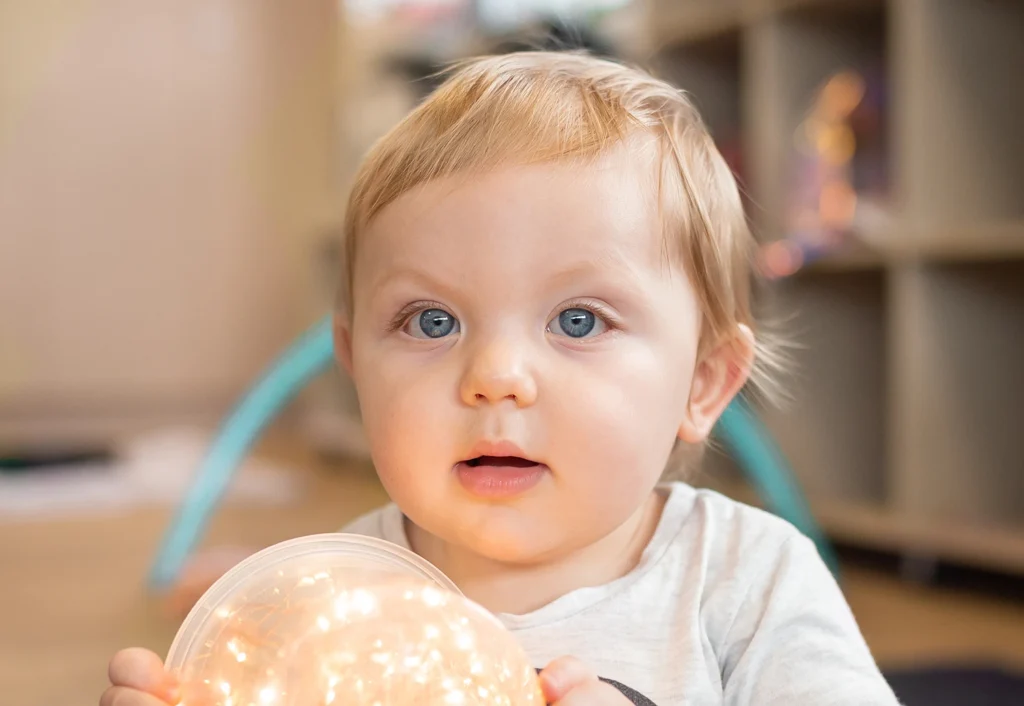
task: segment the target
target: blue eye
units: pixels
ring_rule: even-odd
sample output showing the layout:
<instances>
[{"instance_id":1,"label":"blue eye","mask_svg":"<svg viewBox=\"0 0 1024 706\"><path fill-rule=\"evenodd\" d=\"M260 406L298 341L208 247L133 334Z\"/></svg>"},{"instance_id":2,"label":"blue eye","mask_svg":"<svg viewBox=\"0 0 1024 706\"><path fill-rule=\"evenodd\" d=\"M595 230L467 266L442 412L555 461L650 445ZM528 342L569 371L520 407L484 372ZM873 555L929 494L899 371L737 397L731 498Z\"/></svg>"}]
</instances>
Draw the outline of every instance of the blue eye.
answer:
<instances>
[{"instance_id":1,"label":"blue eye","mask_svg":"<svg viewBox=\"0 0 1024 706\"><path fill-rule=\"evenodd\" d=\"M571 338L584 338L595 332L600 333L604 331L605 323L590 310L578 307L570 307L560 312L556 318L558 320L550 323L548 329L551 333L563 334Z\"/></svg>"},{"instance_id":2,"label":"blue eye","mask_svg":"<svg viewBox=\"0 0 1024 706\"><path fill-rule=\"evenodd\" d=\"M409 322L406 327L406 332L413 337L420 338L439 339L459 331L459 321L451 314L441 309L435 308L429 308L410 318Z\"/></svg>"}]
</instances>

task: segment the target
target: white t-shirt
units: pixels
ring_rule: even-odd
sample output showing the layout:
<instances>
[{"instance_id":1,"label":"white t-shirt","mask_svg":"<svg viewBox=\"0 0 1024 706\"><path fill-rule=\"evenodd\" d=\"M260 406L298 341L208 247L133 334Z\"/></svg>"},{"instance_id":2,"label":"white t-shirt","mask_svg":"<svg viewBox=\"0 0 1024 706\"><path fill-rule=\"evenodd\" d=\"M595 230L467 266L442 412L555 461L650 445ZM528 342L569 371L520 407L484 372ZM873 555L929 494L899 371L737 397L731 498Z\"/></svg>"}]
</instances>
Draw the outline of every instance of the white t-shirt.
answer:
<instances>
[{"instance_id":1,"label":"white t-shirt","mask_svg":"<svg viewBox=\"0 0 1024 706\"><path fill-rule=\"evenodd\" d=\"M605 585L577 589L526 615L498 614L498 618L514 633L538 669L563 654L580 658L602 677L615 682L635 703L662 706L690 705L813 706L894 706L898 701L877 668L843 596L812 542L783 520L710 491L678 483L667 486L669 494L662 517L635 570ZM378 537L409 549L402 513L393 503L358 519L343 531Z\"/></svg>"}]
</instances>

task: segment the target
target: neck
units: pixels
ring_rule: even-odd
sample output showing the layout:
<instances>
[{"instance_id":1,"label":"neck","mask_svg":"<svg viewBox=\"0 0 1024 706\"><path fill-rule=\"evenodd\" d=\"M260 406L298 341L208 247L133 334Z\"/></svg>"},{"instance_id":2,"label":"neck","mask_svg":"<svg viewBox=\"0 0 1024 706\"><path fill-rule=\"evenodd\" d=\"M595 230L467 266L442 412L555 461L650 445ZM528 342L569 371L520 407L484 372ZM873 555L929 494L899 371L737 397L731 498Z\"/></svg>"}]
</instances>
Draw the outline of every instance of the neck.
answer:
<instances>
[{"instance_id":1,"label":"neck","mask_svg":"<svg viewBox=\"0 0 1024 706\"><path fill-rule=\"evenodd\" d=\"M636 567L658 524L665 502L664 493L655 490L644 504L629 519L606 536L591 544L563 555L532 564L512 564L496 561L443 541L407 520L407 534L414 550L441 570L471 599L494 613L523 614L539 609L561 596L579 588L603 585L627 574Z\"/></svg>"}]
</instances>

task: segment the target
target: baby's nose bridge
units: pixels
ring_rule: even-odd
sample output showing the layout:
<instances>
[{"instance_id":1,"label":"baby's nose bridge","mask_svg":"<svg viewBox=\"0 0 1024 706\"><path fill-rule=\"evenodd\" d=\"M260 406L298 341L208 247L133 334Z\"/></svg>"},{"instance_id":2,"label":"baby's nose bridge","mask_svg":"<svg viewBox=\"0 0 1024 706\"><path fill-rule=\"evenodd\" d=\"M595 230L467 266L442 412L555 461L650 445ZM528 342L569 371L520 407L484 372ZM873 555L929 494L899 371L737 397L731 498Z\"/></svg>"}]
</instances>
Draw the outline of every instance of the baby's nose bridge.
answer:
<instances>
[{"instance_id":1,"label":"baby's nose bridge","mask_svg":"<svg viewBox=\"0 0 1024 706\"><path fill-rule=\"evenodd\" d=\"M528 336L507 329L482 335L467 346L468 358L463 386L465 399L475 401L486 400L494 402L511 398L522 404L531 402L536 393L536 383L534 379L534 357L539 354L534 343Z\"/></svg>"}]
</instances>

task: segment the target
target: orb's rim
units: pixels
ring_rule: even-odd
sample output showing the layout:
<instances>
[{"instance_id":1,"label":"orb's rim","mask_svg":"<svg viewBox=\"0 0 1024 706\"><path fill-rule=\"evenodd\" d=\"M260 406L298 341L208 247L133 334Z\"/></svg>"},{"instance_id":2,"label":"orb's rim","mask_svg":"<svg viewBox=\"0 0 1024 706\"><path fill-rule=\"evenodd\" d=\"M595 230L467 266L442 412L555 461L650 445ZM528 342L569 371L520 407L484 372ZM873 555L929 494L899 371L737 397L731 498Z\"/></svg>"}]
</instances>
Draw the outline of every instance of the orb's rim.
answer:
<instances>
[{"instance_id":1,"label":"orb's rim","mask_svg":"<svg viewBox=\"0 0 1024 706\"><path fill-rule=\"evenodd\" d=\"M383 539L350 533L335 532L304 536L283 541L257 552L236 565L215 582L194 605L179 628L168 652L165 667L173 673L182 669L194 643L208 618L222 607L222 603L246 580L257 573L269 570L283 562L299 557L320 554L334 554L347 557L357 557L395 568L405 569L459 596L463 595L456 585L434 565L408 549Z\"/></svg>"}]
</instances>

